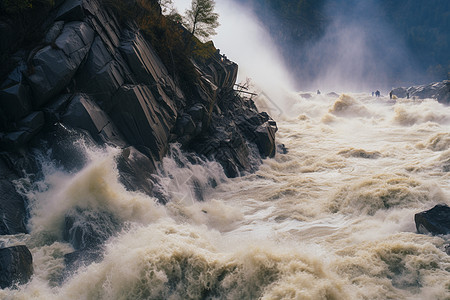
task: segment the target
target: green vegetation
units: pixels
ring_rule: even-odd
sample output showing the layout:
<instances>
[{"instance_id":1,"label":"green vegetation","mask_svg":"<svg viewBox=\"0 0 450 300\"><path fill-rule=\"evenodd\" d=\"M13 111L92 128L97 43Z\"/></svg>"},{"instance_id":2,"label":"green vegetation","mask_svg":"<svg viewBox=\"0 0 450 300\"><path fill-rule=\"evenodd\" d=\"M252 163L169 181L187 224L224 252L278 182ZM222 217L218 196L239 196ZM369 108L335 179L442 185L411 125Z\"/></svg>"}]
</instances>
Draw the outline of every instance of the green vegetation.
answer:
<instances>
[{"instance_id":1,"label":"green vegetation","mask_svg":"<svg viewBox=\"0 0 450 300\"><path fill-rule=\"evenodd\" d=\"M192 0L190 9L186 10L185 23L186 26L192 34L200 39L207 39L212 35L216 34L215 30L219 25L218 19L219 15L214 12L215 3L214 0Z\"/></svg>"},{"instance_id":2,"label":"green vegetation","mask_svg":"<svg viewBox=\"0 0 450 300\"><path fill-rule=\"evenodd\" d=\"M192 56L204 60L208 59L216 50L212 43L203 43L188 32L181 24L181 17L175 10L171 9L171 0L134 0L130 1L116 0L103 0L104 3L114 10L124 23L131 19L135 21L155 49L170 73L177 82L188 97L194 94L195 83L198 76L190 59ZM164 8L165 10L166 15L163 15Z\"/></svg>"}]
</instances>

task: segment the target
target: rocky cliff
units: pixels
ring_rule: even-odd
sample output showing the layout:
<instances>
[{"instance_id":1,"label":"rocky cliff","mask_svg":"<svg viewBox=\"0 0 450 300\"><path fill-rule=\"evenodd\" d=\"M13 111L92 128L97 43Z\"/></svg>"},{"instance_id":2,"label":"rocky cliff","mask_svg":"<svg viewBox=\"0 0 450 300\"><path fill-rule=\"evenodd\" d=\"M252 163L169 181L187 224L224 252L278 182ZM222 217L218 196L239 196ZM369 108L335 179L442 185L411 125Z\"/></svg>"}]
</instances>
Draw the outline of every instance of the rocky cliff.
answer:
<instances>
[{"instance_id":1,"label":"rocky cliff","mask_svg":"<svg viewBox=\"0 0 450 300\"><path fill-rule=\"evenodd\" d=\"M16 191L12 181L27 174L39 177L40 166L34 153L36 149L50 154L52 160L66 170L75 171L83 166L84 159L74 142L81 137L101 145L106 144L122 149L122 153L118 158L118 166L123 184L130 190L143 192L158 197L153 187L154 181L152 175L163 157L167 154L170 143L179 142L185 150L220 162L228 176L233 177L256 170L262 158L274 156L276 124L266 113L259 113L251 100L241 98L233 89L237 76L238 66L216 52L205 59L197 60L193 56L188 58L195 73L186 92L186 83L183 91L176 77L171 76L155 50L136 23L131 20L120 22L114 12L96 0L60 0L47 16L42 29L45 38L31 48L12 54L17 66L0 85L0 217L0 235L26 233L27 203ZM159 198L162 203L171 199Z\"/></svg>"},{"instance_id":2,"label":"rocky cliff","mask_svg":"<svg viewBox=\"0 0 450 300\"><path fill-rule=\"evenodd\" d=\"M445 104L450 104L450 80L445 80L441 82L432 83L427 85L412 86L407 88L403 87L396 88L392 90L392 94L400 98L407 98L407 97L415 99L422 99L431 98L435 99L439 102Z\"/></svg>"}]
</instances>

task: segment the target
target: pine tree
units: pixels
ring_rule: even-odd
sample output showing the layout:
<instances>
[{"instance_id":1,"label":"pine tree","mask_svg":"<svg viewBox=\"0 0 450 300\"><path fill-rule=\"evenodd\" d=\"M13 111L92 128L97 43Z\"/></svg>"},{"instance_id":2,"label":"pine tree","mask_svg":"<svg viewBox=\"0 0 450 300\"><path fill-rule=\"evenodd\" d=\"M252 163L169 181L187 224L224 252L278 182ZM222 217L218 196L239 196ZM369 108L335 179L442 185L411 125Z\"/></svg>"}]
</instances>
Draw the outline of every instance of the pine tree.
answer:
<instances>
[{"instance_id":1,"label":"pine tree","mask_svg":"<svg viewBox=\"0 0 450 300\"><path fill-rule=\"evenodd\" d=\"M214 0L192 0L190 9L186 10L185 20L185 24L189 31L194 35L200 39L205 40L212 35L216 34L215 30L219 25L218 19L219 15L214 12L215 2Z\"/></svg>"}]
</instances>

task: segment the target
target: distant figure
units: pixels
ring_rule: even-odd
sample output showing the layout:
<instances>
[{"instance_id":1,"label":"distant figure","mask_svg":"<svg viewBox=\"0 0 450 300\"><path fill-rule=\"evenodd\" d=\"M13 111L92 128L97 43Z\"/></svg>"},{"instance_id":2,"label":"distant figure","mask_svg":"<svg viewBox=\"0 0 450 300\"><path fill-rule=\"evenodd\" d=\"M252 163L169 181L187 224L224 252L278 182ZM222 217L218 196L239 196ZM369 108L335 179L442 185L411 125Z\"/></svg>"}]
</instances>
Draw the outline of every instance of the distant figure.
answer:
<instances>
[{"instance_id":1,"label":"distant figure","mask_svg":"<svg viewBox=\"0 0 450 300\"><path fill-rule=\"evenodd\" d=\"M372 92L372 98L374 96L374 92Z\"/></svg>"},{"instance_id":2,"label":"distant figure","mask_svg":"<svg viewBox=\"0 0 450 300\"><path fill-rule=\"evenodd\" d=\"M377 90L375 93L376 97L380 97L380 91Z\"/></svg>"},{"instance_id":3,"label":"distant figure","mask_svg":"<svg viewBox=\"0 0 450 300\"><path fill-rule=\"evenodd\" d=\"M409 92L406 93L407 99L409 99L410 95L409 96Z\"/></svg>"},{"instance_id":4,"label":"distant figure","mask_svg":"<svg viewBox=\"0 0 450 300\"><path fill-rule=\"evenodd\" d=\"M321 94L320 90L317 90L317 94L320 95Z\"/></svg>"},{"instance_id":5,"label":"distant figure","mask_svg":"<svg viewBox=\"0 0 450 300\"><path fill-rule=\"evenodd\" d=\"M390 98L391 100L392 98L392 92L391 90L389 94Z\"/></svg>"}]
</instances>

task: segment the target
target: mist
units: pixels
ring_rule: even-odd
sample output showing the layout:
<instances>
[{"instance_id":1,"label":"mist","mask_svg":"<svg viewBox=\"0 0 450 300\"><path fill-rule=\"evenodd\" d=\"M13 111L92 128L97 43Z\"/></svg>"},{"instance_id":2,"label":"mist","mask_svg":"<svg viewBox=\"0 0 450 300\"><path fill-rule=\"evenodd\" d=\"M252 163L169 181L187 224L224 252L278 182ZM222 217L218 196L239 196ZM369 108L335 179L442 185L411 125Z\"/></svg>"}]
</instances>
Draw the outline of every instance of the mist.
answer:
<instances>
[{"instance_id":1,"label":"mist","mask_svg":"<svg viewBox=\"0 0 450 300\"><path fill-rule=\"evenodd\" d=\"M352 0L348 1L336 0L328 0L325 5L325 13L328 17L330 22L322 38L315 42L300 49L303 62L297 69L302 82L301 87L309 89L322 88L329 91L373 91L377 89L386 91L394 87L405 84L411 84L415 81L420 80L422 76L418 70L412 54L408 51L403 38L390 27L389 21L384 17L378 2L373 0L361 1Z\"/></svg>"},{"instance_id":2,"label":"mist","mask_svg":"<svg viewBox=\"0 0 450 300\"><path fill-rule=\"evenodd\" d=\"M263 93L282 110L288 105L289 93L295 91L296 84L293 79L294 78L286 66L280 50L270 35L254 13L252 7L239 4L233 1L216 1L216 7L215 11L219 14L219 20L220 26L216 29L217 35L211 37L217 49L220 49L220 53L225 55L231 60L237 63L239 67L238 78L237 83L243 83L249 78L252 87L257 93ZM185 10L189 5L190 0L176 0L174 2L179 12L183 14Z\"/></svg>"}]
</instances>

